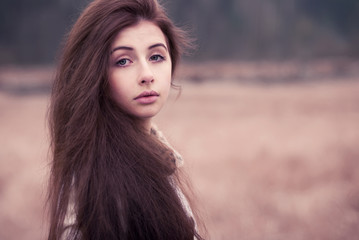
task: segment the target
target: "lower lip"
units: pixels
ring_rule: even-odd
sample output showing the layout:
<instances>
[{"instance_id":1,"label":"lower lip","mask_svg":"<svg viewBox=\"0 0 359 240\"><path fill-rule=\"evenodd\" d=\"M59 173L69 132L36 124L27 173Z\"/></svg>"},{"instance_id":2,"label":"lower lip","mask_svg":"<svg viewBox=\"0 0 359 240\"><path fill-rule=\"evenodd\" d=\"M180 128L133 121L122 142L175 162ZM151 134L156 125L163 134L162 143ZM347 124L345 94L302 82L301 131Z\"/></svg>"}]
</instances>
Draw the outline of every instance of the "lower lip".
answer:
<instances>
[{"instance_id":1,"label":"lower lip","mask_svg":"<svg viewBox=\"0 0 359 240\"><path fill-rule=\"evenodd\" d=\"M152 96L142 97L136 99L136 101L140 103L141 104L149 104L153 103L157 100L158 96L154 96L156 95Z\"/></svg>"}]
</instances>

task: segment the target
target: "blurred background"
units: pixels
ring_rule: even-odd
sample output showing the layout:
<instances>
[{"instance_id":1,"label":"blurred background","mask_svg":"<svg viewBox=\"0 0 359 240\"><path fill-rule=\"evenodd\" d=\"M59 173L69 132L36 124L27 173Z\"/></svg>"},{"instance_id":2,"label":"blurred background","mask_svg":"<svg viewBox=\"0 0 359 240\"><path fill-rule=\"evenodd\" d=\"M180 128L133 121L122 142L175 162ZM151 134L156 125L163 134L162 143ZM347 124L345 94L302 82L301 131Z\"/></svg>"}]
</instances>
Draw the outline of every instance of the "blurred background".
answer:
<instances>
[{"instance_id":1,"label":"blurred background","mask_svg":"<svg viewBox=\"0 0 359 240\"><path fill-rule=\"evenodd\" d=\"M359 230L359 1L355 0L168 0L163 3L174 22L188 31L195 40L196 49L186 56L174 79L183 87L179 100L175 89L168 103L155 119L170 141L184 157L187 169L197 192L198 201L208 233L208 239L283 240L322 239L333 240L358 238ZM45 239L47 224L44 203L49 166L48 137L46 118L49 96L57 59L66 34L89 1L69 0L1 0L0 5L0 239Z\"/></svg>"}]
</instances>

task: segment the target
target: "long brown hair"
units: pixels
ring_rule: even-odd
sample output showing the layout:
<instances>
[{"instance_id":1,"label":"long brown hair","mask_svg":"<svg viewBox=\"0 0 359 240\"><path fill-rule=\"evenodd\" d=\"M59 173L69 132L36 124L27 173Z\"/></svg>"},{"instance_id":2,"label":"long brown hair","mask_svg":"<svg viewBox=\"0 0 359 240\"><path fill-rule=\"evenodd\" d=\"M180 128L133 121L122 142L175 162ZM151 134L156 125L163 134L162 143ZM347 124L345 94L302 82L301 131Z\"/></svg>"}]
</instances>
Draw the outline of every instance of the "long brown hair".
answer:
<instances>
[{"instance_id":1,"label":"long brown hair","mask_svg":"<svg viewBox=\"0 0 359 240\"><path fill-rule=\"evenodd\" d=\"M161 28L169 45L173 73L180 57L182 48L187 44L185 34L174 26L156 0L95 0L87 7L74 25L67 38L60 61L53 87L49 117L52 153L53 157L49 186L50 228L48 239L60 239L66 227L64 222L71 196L75 205L76 220L70 228L68 239L191 239L195 236L200 237L195 229L193 221L186 212L173 185L173 181L180 186L177 169L170 159L172 155L170 149L153 136L147 133L128 115L118 107L109 94L108 72L110 52L110 47L117 33L127 27L132 26L143 20L151 21Z\"/></svg>"}]
</instances>

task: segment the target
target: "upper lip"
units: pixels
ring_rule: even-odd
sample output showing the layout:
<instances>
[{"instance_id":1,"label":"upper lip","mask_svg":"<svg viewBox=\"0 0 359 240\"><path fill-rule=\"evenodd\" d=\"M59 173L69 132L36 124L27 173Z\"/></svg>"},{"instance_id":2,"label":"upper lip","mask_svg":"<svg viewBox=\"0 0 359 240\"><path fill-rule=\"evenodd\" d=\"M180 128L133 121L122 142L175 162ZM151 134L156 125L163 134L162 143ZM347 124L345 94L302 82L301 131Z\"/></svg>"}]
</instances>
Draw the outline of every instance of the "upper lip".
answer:
<instances>
[{"instance_id":1,"label":"upper lip","mask_svg":"<svg viewBox=\"0 0 359 240\"><path fill-rule=\"evenodd\" d=\"M143 97L155 96L159 96L159 94L155 91L145 91L141 93L141 94L134 98L135 100Z\"/></svg>"}]
</instances>

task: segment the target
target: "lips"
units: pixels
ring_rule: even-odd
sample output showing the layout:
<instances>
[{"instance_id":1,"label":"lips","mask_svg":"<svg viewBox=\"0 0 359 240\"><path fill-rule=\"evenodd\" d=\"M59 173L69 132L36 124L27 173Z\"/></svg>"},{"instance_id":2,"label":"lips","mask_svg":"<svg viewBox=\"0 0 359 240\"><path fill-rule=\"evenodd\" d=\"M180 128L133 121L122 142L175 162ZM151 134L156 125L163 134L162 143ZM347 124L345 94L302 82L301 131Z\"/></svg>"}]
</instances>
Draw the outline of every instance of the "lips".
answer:
<instances>
[{"instance_id":1,"label":"lips","mask_svg":"<svg viewBox=\"0 0 359 240\"><path fill-rule=\"evenodd\" d=\"M145 91L141 93L141 94L134 98L136 100L140 98L147 97L155 96L159 96L159 94L155 91Z\"/></svg>"},{"instance_id":2,"label":"lips","mask_svg":"<svg viewBox=\"0 0 359 240\"><path fill-rule=\"evenodd\" d=\"M141 94L134 98L134 100L135 100L142 104L149 104L155 102L159 96L159 94L155 91L145 91L141 93Z\"/></svg>"}]
</instances>

